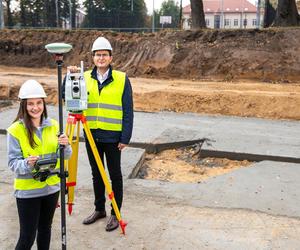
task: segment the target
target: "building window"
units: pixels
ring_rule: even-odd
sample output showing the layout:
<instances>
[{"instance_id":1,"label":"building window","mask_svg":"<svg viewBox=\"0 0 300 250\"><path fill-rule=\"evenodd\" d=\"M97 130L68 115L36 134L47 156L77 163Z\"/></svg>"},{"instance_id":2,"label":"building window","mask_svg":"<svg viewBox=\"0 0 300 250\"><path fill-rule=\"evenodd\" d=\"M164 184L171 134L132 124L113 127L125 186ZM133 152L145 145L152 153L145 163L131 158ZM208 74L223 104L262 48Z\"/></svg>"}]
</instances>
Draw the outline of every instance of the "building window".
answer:
<instances>
[{"instance_id":1,"label":"building window","mask_svg":"<svg viewBox=\"0 0 300 250\"><path fill-rule=\"evenodd\" d=\"M209 19L205 19L206 26L208 27L209 25Z\"/></svg>"},{"instance_id":2,"label":"building window","mask_svg":"<svg viewBox=\"0 0 300 250\"><path fill-rule=\"evenodd\" d=\"M229 26L230 24L230 19L225 19L225 26Z\"/></svg>"},{"instance_id":3,"label":"building window","mask_svg":"<svg viewBox=\"0 0 300 250\"><path fill-rule=\"evenodd\" d=\"M252 25L255 26L257 25L257 20L256 19L252 19Z\"/></svg>"},{"instance_id":4,"label":"building window","mask_svg":"<svg viewBox=\"0 0 300 250\"><path fill-rule=\"evenodd\" d=\"M234 26L238 26L238 19L234 19Z\"/></svg>"},{"instance_id":5,"label":"building window","mask_svg":"<svg viewBox=\"0 0 300 250\"><path fill-rule=\"evenodd\" d=\"M247 19L244 19L243 22L243 26L246 27L247 25Z\"/></svg>"},{"instance_id":6,"label":"building window","mask_svg":"<svg viewBox=\"0 0 300 250\"><path fill-rule=\"evenodd\" d=\"M221 20L220 15L215 15L214 18L214 28L217 29L221 28Z\"/></svg>"}]
</instances>

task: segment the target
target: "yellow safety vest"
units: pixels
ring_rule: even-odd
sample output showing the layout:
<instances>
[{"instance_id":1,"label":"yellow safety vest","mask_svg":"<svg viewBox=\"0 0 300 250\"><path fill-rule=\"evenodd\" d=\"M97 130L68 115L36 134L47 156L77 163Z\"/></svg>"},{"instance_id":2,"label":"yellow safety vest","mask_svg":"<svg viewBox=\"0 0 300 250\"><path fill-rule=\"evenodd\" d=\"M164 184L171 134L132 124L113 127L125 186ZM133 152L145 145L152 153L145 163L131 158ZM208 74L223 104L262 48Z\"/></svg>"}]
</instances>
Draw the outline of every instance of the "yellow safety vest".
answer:
<instances>
[{"instance_id":1,"label":"yellow safety vest","mask_svg":"<svg viewBox=\"0 0 300 250\"><path fill-rule=\"evenodd\" d=\"M59 130L57 121L51 119L51 126L45 127L42 131L42 142L34 132L34 140L37 145L34 149L30 146L29 140L27 135L27 131L24 125L20 120L12 124L7 130L7 131L19 141L23 156L25 159L29 156L38 156L41 158L43 158L56 155L56 152L58 147L57 134ZM40 189L45 187L48 185L50 186L58 184L61 181L57 175L53 175L47 178L46 181L42 182L33 179L31 174L25 176L19 175L15 176L14 187L17 190L27 190ZM55 168L58 169L59 167L59 159L58 162Z\"/></svg>"},{"instance_id":2,"label":"yellow safety vest","mask_svg":"<svg viewBox=\"0 0 300 250\"><path fill-rule=\"evenodd\" d=\"M85 72L84 75L88 93L88 109L83 112L87 120L90 129L97 129L99 128L105 130L118 131L122 131L122 120L123 116L122 103L122 97L124 90L126 75L124 72L113 70L112 73L113 81L107 85L102 88L100 95L99 94L98 84L96 80L91 77L91 70Z\"/></svg>"}]
</instances>

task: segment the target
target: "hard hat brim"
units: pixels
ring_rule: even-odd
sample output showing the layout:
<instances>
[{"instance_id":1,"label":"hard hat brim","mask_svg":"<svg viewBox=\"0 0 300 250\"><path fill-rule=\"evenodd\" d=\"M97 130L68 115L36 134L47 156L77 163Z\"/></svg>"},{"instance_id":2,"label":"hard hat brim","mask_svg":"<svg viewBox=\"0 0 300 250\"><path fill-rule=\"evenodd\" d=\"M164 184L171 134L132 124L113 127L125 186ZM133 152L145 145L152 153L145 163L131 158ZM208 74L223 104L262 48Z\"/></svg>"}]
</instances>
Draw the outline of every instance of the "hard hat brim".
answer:
<instances>
[{"instance_id":1,"label":"hard hat brim","mask_svg":"<svg viewBox=\"0 0 300 250\"><path fill-rule=\"evenodd\" d=\"M41 98L45 98L48 96L44 95L31 95L27 96L17 96L21 99L26 99Z\"/></svg>"}]
</instances>

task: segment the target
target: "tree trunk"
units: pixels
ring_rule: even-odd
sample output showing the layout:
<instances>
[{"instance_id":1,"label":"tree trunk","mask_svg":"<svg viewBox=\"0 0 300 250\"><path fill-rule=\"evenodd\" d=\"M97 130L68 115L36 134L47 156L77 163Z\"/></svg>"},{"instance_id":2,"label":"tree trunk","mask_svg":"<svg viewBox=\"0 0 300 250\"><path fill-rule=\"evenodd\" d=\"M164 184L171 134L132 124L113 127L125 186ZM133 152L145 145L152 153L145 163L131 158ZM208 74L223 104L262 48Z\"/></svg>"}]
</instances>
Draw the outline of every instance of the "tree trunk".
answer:
<instances>
[{"instance_id":1,"label":"tree trunk","mask_svg":"<svg viewBox=\"0 0 300 250\"><path fill-rule=\"evenodd\" d=\"M76 25L76 10L78 6L77 7L77 3L76 0L72 0L71 3L72 1L72 16L71 18L72 22L71 20L72 26L72 28L77 28Z\"/></svg>"},{"instance_id":2,"label":"tree trunk","mask_svg":"<svg viewBox=\"0 0 300 250\"><path fill-rule=\"evenodd\" d=\"M205 18L203 8L203 4L202 0L190 0L191 6L191 11L192 25L192 29L206 28Z\"/></svg>"},{"instance_id":3,"label":"tree trunk","mask_svg":"<svg viewBox=\"0 0 300 250\"><path fill-rule=\"evenodd\" d=\"M264 17L263 26L265 28L270 27L273 22L275 18L276 12L273 6L274 5L271 5L269 0L265 0L264 13L265 13Z\"/></svg>"},{"instance_id":4,"label":"tree trunk","mask_svg":"<svg viewBox=\"0 0 300 250\"><path fill-rule=\"evenodd\" d=\"M26 27L27 25L27 18L25 5L25 1L23 0L21 0L20 3L20 19L21 25L22 27Z\"/></svg>"},{"instance_id":5,"label":"tree trunk","mask_svg":"<svg viewBox=\"0 0 300 250\"><path fill-rule=\"evenodd\" d=\"M12 28L13 24L12 15L10 7L11 0L5 0L6 4L6 9L7 7L6 11L7 15L7 24L8 28Z\"/></svg>"},{"instance_id":6,"label":"tree trunk","mask_svg":"<svg viewBox=\"0 0 300 250\"><path fill-rule=\"evenodd\" d=\"M275 18L273 25L274 26L279 26L283 27L292 26L298 26L300 23L300 17L297 9L295 0L278 0L278 5Z\"/></svg>"}]
</instances>

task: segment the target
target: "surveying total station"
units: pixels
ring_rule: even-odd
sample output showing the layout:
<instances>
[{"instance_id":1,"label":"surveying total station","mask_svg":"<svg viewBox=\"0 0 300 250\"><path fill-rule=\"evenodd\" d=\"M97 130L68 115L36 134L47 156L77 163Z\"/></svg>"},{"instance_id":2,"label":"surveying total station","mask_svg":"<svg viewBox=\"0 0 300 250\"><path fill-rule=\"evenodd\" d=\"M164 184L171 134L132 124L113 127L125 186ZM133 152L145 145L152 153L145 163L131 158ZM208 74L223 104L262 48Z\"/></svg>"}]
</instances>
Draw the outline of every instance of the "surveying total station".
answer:
<instances>
[{"instance_id":1,"label":"surveying total station","mask_svg":"<svg viewBox=\"0 0 300 250\"><path fill-rule=\"evenodd\" d=\"M87 109L87 92L83 74L84 72L83 61L81 61L81 64L80 73L74 73L68 72L66 77L65 92L65 103L66 109L67 111L76 113L77 112L81 113L82 111Z\"/></svg>"},{"instance_id":2,"label":"surveying total station","mask_svg":"<svg viewBox=\"0 0 300 250\"><path fill-rule=\"evenodd\" d=\"M78 156L79 144L80 126L80 122L82 123L87 139L90 145L95 159L109 198L110 199L121 229L121 233L125 234L125 228L127 223L123 221L112 190L111 186L100 157L94 140L85 117L82 112L88 108L87 94L87 90L84 78L84 71L83 62L81 61L80 73L67 72L65 87L65 102L66 110L69 112L66 125L66 133L69 138L69 143L71 144L73 153L70 159L65 161L65 165L68 171L68 176L66 184L68 197L68 211L71 215L74 199L74 194L77 176ZM76 128L76 135L74 138L75 126Z\"/></svg>"}]
</instances>

